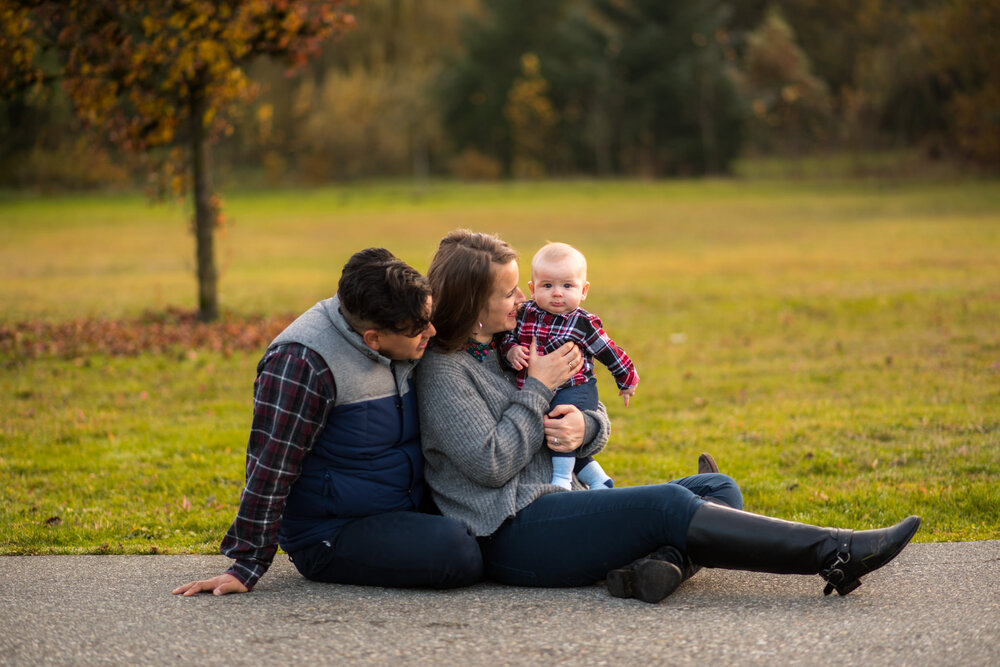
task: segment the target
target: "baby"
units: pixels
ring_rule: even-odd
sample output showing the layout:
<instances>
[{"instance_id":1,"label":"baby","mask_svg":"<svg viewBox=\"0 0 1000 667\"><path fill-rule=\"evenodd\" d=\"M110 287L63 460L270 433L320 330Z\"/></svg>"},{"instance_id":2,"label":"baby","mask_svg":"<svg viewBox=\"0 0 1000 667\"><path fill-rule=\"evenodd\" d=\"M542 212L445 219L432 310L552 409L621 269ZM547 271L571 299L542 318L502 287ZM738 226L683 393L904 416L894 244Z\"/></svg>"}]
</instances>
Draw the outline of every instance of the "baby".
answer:
<instances>
[{"instance_id":1,"label":"baby","mask_svg":"<svg viewBox=\"0 0 1000 667\"><path fill-rule=\"evenodd\" d=\"M579 307L589 291L586 259L582 253L566 243L548 243L535 254L531 266L531 280L528 284L532 300L526 302L518 318L518 326L503 339L501 351L513 369L518 370L518 387L523 387L532 337L537 337L538 353L547 354L570 340L580 345L584 361L581 371L558 389L550 405L571 404L583 410L597 410L598 398L593 361L595 357L611 371L627 406L636 389L639 378L629 357L605 333L599 318ZM613 488L613 481L592 457L576 459L574 453L553 453L553 484L570 489L574 470L582 482L592 489Z\"/></svg>"}]
</instances>

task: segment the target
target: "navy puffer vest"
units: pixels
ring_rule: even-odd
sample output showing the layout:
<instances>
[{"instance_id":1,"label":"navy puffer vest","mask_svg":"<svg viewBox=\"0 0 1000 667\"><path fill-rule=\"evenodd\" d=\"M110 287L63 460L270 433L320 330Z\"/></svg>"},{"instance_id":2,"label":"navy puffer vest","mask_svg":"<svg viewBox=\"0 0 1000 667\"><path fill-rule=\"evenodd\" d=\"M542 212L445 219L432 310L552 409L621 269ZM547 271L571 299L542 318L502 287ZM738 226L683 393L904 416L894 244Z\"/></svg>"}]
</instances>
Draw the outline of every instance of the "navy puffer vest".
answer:
<instances>
[{"instance_id":1,"label":"navy puffer vest","mask_svg":"<svg viewBox=\"0 0 1000 667\"><path fill-rule=\"evenodd\" d=\"M272 346L290 342L303 344L323 356L334 375L336 398L324 428L305 457L300 477L293 484L280 522L279 543L286 552L293 552L325 540L334 540L341 527L353 519L387 512L413 510L420 504L424 490L423 461L420 447L418 411L412 376L413 362L392 362L365 346L360 337L348 327L338 309L339 301L335 297L317 304L294 322L272 342Z\"/></svg>"}]
</instances>

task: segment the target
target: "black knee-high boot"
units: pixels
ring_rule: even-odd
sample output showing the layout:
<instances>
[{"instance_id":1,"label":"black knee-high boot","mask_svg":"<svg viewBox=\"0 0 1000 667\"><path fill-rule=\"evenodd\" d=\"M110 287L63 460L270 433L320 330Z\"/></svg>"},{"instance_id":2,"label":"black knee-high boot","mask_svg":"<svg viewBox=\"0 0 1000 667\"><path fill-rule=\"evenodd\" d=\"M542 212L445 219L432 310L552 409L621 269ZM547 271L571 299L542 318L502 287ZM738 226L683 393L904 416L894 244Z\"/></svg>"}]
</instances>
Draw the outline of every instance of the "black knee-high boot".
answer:
<instances>
[{"instance_id":1,"label":"black knee-high boot","mask_svg":"<svg viewBox=\"0 0 1000 667\"><path fill-rule=\"evenodd\" d=\"M860 577L888 563L905 547L920 526L920 517L912 516L889 528L861 531L819 527L762 516L706 502L695 511L688 529L686 551L693 562L701 566L787 574L818 574L828 582L823 594L828 595L834 590L844 596L860 586Z\"/></svg>"}]
</instances>

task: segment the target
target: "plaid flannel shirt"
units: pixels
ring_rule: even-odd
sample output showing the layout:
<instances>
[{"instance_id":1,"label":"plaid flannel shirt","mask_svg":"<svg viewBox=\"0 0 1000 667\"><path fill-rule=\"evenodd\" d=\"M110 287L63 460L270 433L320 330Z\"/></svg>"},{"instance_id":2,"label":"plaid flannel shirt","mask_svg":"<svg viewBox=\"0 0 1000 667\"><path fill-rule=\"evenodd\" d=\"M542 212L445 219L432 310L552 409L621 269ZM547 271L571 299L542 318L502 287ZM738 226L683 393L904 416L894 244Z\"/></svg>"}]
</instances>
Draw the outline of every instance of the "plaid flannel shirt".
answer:
<instances>
[{"instance_id":1,"label":"plaid flannel shirt","mask_svg":"<svg viewBox=\"0 0 1000 667\"><path fill-rule=\"evenodd\" d=\"M583 368L563 386L580 385L594 378L594 358L598 359L612 373L620 390L635 387L639 381L639 377L630 358L603 330L600 318L580 308L566 314L552 314L540 309L534 301L527 301L519 315L517 328L505 336L501 346L503 359L514 346L519 345L530 348L533 337L537 337L539 354L548 354L570 340L581 346L584 360ZM518 387L522 387L527 373L523 369L517 375Z\"/></svg>"},{"instance_id":2,"label":"plaid flannel shirt","mask_svg":"<svg viewBox=\"0 0 1000 667\"><path fill-rule=\"evenodd\" d=\"M228 572L251 589L270 566L278 547L278 525L292 484L299 476L303 460L326 423L336 392L332 372L319 354L296 342L277 346L266 353L259 363L254 388L254 410L246 457L246 481L236 518L222 542L220 552L236 560Z\"/></svg>"}]
</instances>

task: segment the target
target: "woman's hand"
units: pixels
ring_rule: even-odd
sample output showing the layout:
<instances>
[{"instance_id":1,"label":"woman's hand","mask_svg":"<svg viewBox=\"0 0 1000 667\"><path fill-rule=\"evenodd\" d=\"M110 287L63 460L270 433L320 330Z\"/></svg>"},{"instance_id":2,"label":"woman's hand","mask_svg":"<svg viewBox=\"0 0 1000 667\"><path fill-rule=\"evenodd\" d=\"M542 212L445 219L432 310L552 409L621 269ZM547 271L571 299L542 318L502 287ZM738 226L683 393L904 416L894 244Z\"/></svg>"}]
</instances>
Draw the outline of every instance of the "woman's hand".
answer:
<instances>
[{"instance_id":1,"label":"woman's hand","mask_svg":"<svg viewBox=\"0 0 1000 667\"><path fill-rule=\"evenodd\" d=\"M224 595L230 593L247 593L249 589L235 577L229 574L223 574L208 580L197 581L186 584L171 591L176 595L191 596L201 591L212 592L215 596Z\"/></svg>"},{"instance_id":2,"label":"woman's hand","mask_svg":"<svg viewBox=\"0 0 1000 667\"><path fill-rule=\"evenodd\" d=\"M582 365L582 354L576 344L572 342L568 342L547 355L537 355L537 341L533 337L528 356L528 368L527 375L538 380L550 389L554 390L571 378L579 371Z\"/></svg>"},{"instance_id":3,"label":"woman's hand","mask_svg":"<svg viewBox=\"0 0 1000 667\"><path fill-rule=\"evenodd\" d=\"M585 434L586 424L583 414L575 405L561 404L555 406L543 419L544 431L548 448L555 452L566 453L574 451L582 445Z\"/></svg>"}]
</instances>

